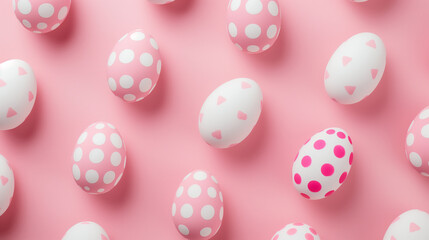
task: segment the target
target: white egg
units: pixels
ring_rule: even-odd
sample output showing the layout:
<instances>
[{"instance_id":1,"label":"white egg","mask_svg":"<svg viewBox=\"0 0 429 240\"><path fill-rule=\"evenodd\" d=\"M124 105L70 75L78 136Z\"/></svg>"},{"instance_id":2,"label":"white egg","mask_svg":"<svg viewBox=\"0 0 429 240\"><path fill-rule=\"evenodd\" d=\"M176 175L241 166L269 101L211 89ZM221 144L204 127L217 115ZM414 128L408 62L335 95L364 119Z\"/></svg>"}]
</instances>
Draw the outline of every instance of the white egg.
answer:
<instances>
[{"instance_id":1,"label":"white egg","mask_svg":"<svg viewBox=\"0 0 429 240\"><path fill-rule=\"evenodd\" d=\"M383 240L425 240L429 239L429 214L420 210L414 209L403 213L394 220L388 228L384 236Z\"/></svg>"},{"instance_id":2,"label":"white egg","mask_svg":"<svg viewBox=\"0 0 429 240\"><path fill-rule=\"evenodd\" d=\"M277 232L271 239L272 240L320 240L320 238L315 229L308 225L303 223L294 223L286 225L283 229L282 229Z\"/></svg>"},{"instance_id":3,"label":"white egg","mask_svg":"<svg viewBox=\"0 0 429 240\"><path fill-rule=\"evenodd\" d=\"M87 221L83 222L78 223L70 228L65 234L62 239L63 240L109 240L109 238L106 232L101 226L96 223Z\"/></svg>"},{"instance_id":4,"label":"white egg","mask_svg":"<svg viewBox=\"0 0 429 240\"><path fill-rule=\"evenodd\" d=\"M4 213L8 208L12 200L12 199L14 192L14 175L12 170L8 164L8 163L5 157L0 154L0 216L4 214Z\"/></svg>"}]
</instances>

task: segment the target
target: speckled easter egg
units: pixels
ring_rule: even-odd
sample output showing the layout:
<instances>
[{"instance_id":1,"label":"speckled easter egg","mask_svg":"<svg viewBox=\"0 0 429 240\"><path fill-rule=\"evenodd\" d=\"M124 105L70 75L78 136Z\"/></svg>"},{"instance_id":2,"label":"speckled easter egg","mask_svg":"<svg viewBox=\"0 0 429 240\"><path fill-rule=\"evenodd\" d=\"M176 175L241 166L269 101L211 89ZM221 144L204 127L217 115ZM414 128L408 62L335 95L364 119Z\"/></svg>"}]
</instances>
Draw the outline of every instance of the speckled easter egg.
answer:
<instances>
[{"instance_id":1,"label":"speckled easter egg","mask_svg":"<svg viewBox=\"0 0 429 240\"><path fill-rule=\"evenodd\" d=\"M121 178L126 164L126 150L124 142L118 130L111 124L106 122L96 122L88 127L78 138L74 151L72 159L73 164L72 169L73 176L76 182L82 189L88 193L95 194L107 193L117 185Z\"/></svg>"},{"instance_id":2,"label":"speckled easter egg","mask_svg":"<svg viewBox=\"0 0 429 240\"><path fill-rule=\"evenodd\" d=\"M87 221L83 222L78 223L70 228L65 234L62 239L63 240L109 240L109 238L106 232L101 226L96 223Z\"/></svg>"},{"instance_id":3,"label":"speckled easter egg","mask_svg":"<svg viewBox=\"0 0 429 240\"><path fill-rule=\"evenodd\" d=\"M187 239L194 240L210 239L216 234L221 226L224 212L223 203L223 197L215 177L208 172L201 170L195 170L187 175L183 180L176 192L175 198L172 207L172 215L176 228L181 235Z\"/></svg>"},{"instance_id":4,"label":"speckled easter egg","mask_svg":"<svg viewBox=\"0 0 429 240\"><path fill-rule=\"evenodd\" d=\"M161 58L158 45L154 38L149 34L144 32L143 30L137 29L126 34L116 43L108 59L108 66L107 70L108 84L111 91L117 96L127 102L136 102L140 101L150 94L156 85L161 71Z\"/></svg>"},{"instance_id":5,"label":"speckled easter egg","mask_svg":"<svg viewBox=\"0 0 429 240\"><path fill-rule=\"evenodd\" d=\"M176 1L174 0L147 0L150 2L156 4L162 4L160 5L170 3Z\"/></svg>"},{"instance_id":6,"label":"speckled easter egg","mask_svg":"<svg viewBox=\"0 0 429 240\"><path fill-rule=\"evenodd\" d=\"M29 64L22 60L12 59L14 60L9 60L0 64L0 130L7 130L16 128L24 122L32 110L35 102L37 91L37 86L35 77L32 69Z\"/></svg>"},{"instance_id":7,"label":"speckled easter egg","mask_svg":"<svg viewBox=\"0 0 429 240\"><path fill-rule=\"evenodd\" d=\"M343 130L339 128L328 128L312 136L301 148L293 164L292 173L292 180L295 188L302 196L308 199L315 200L325 198L333 193L343 184L347 177L351 168L353 160L353 148L350 136Z\"/></svg>"},{"instance_id":8,"label":"speckled easter egg","mask_svg":"<svg viewBox=\"0 0 429 240\"><path fill-rule=\"evenodd\" d=\"M405 142L406 156L412 165L420 174L424 176L429 177L429 106L421 111L415 118L410 125L408 131Z\"/></svg>"},{"instance_id":9,"label":"speckled easter egg","mask_svg":"<svg viewBox=\"0 0 429 240\"><path fill-rule=\"evenodd\" d=\"M58 28L63 22L66 18L70 9L71 0L12 0L13 9L17 18L26 29L35 33L45 33L50 32Z\"/></svg>"},{"instance_id":10,"label":"speckled easter egg","mask_svg":"<svg viewBox=\"0 0 429 240\"><path fill-rule=\"evenodd\" d=\"M327 65L324 76L325 89L329 96L335 101L342 104L353 104L361 101L372 93L379 83L384 73L386 62L386 50L383 42L380 37L372 33L364 32L353 36L340 45L332 56Z\"/></svg>"},{"instance_id":11,"label":"speckled easter egg","mask_svg":"<svg viewBox=\"0 0 429 240\"><path fill-rule=\"evenodd\" d=\"M8 208L9 207L13 197L14 191L14 175L12 170L8 164L8 163L5 157L0 154L0 216L4 214L4 213Z\"/></svg>"},{"instance_id":12,"label":"speckled easter egg","mask_svg":"<svg viewBox=\"0 0 429 240\"><path fill-rule=\"evenodd\" d=\"M425 240L429 239L429 213L420 210L414 209L403 213L394 220L388 228L384 236L383 240Z\"/></svg>"},{"instance_id":13,"label":"speckled easter egg","mask_svg":"<svg viewBox=\"0 0 429 240\"><path fill-rule=\"evenodd\" d=\"M281 13L278 0L230 0L227 11L227 29L231 40L239 50L254 54L263 52L272 47L279 35L281 27Z\"/></svg>"},{"instance_id":14,"label":"speckled easter egg","mask_svg":"<svg viewBox=\"0 0 429 240\"><path fill-rule=\"evenodd\" d=\"M320 238L316 231L310 226L306 224L300 223L293 223L287 225L282 229L277 232L272 238L271 240L320 240Z\"/></svg>"},{"instance_id":15,"label":"speckled easter egg","mask_svg":"<svg viewBox=\"0 0 429 240\"><path fill-rule=\"evenodd\" d=\"M199 120L199 129L201 137L210 145L217 148L227 148L235 145L243 141L251 132L258 120L262 110L262 104L263 98L261 89L255 81L247 78L237 78L223 84L214 90L206 99L200 111Z\"/></svg>"}]
</instances>

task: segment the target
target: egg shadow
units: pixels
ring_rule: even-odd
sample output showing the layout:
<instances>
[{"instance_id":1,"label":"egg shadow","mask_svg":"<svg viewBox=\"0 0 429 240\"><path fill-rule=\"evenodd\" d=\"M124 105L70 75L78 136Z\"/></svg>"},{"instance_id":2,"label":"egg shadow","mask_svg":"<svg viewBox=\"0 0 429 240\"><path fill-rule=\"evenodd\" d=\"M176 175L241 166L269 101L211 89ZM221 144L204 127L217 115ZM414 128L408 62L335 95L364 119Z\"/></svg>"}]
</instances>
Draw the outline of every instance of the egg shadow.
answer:
<instances>
[{"instance_id":1,"label":"egg shadow","mask_svg":"<svg viewBox=\"0 0 429 240\"><path fill-rule=\"evenodd\" d=\"M3 239L8 233L12 232L13 228L16 224L18 221L19 223L18 217L20 209L20 196L19 198L20 192L19 183L19 179L16 175L17 173L16 171L14 172L15 176L15 187L13 197L11 202L8 208L3 214L0 218L0 239Z\"/></svg>"},{"instance_id":2,"label":"egg shadow","mask_svg":"<svg viewBox=\"0 0 429 240\"><path fill-rule=\"evenodd\" d=\"M351 5L351 7L353 7L358 8L361 13L371 15L377 16L384 11L386 11L393 7L397 0L369 0L366 2L360 3L348 2L346 3ZM341 1L343 0L338 0Z\"/></svg>"},{"instance_id":3,"label":"egg shadow","mask_svg":"<svg viewBox=\"0 0 429 240\"><path fill-rule=\"evenodd\" d=\"M54 43L60 45L64 44L71 39L76 29L76 15L75 11L76 7L73 6L78 3L76 2L78 1L73 1L72 5L71 3L70 9L67 16L62 23L58 28L48 33L44 34L40 34L40 36L47 37L45 38L49 41L49 45Z\"/></svg>"}]
</instances>

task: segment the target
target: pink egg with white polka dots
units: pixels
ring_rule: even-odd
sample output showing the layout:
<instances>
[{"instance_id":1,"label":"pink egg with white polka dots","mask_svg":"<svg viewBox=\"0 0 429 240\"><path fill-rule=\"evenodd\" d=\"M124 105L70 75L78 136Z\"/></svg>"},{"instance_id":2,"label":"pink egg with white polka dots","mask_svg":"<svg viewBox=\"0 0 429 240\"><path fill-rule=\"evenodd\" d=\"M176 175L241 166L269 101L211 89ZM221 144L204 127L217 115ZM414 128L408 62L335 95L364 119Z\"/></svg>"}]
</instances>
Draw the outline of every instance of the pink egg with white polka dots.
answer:
<instances>
[{"instance_id":1,"label":"pink egg with white polka dots","mask_svg":"<svg viewBox=\"0 0 429 240\"><path fill-rule=\"evenodd\" d=\"M50 32L58 28L63 22L66 18L70 9L71 0L12 0L13 8L16 16L21 23L26 29L35 33L45 33Z\"/></svg>"},{"instance_id":2,"label":"pink egg with white polka dots","mask_svg":"<svg viewBox=\"0 0 429 240\"><path fill-rule=\"evenodd\" d=\"M406 150L406 155L409 161L416 170L422 175L429 178L429 106L421 111L415 118L410 125L407 133L405 146Z\"/></svg>"},{"instance_id":3,"label":"pink egg with white polka dots","mask_svg":"<svg viewBox=\"0 0 429 240\"><path fill-rule=\"evenodd\" d=\"M150 2L156 4L162 4L160 5L170 3L176 1L174 0L147 0Z\"/></svg>"},{"instance_id":4,"label":"pink egg with white polka dots","mask_svg":"<svg viewBox=\"0 0 429 240\"><path fill-rule=\"evenodd\" d=\"M143 30L137 29L126 34L116 43L108 59L107 67L108 84L111 91L117 96L127 102L131 102L131 103L140 101L150 94L156 85L161 71L161 56L160 56L158 44L150 34L144 32Z\"/></svg>"},{"instance_id":5,"label":"pink egg with white polka dots","mask_svg":"<svg viewBox=\"0 0 429 240\"><path fill-rule=\"evenodd\" d=\"M339 128L328 128L312 136L301 148L293 163L292 174L292 178L294 186L299 193L304 197L308 199L315 200L325 198L333 193L343 184L347 177L351 168L353 160L353 150L352 141L349 135L343 130Z\"/></svg>"},{"instance_id":6,"label":"pink egg with white polka dots","mask_svg":"<svg viewBox=\"0 0 429 240\"><path fill-rule=\"evenodd\" d=\"M86 192L92 194L98 194L107 193L116 186L122 177L126 162L126 150L124 142L119 132L112 124L105 122L96 122L88 127L79 137L73 153L73 161L72 170L73 176L77 184Z\"/></svg>"},{"instance_id":7,"label":"pink egg with white polka dots","mask_svg":"<svg viewBox=\"0 0 429 240\"><path fill-rule=\"evenodd\" d=\"M172 207L172 215L176 228L181 235L187 239L196 240L210 239L216 234L221 226L224 212L223 203L223 197L215 177L206 171L200 170L195 170L187 175L183 180L176 192L175 198Z\"/></svg>"},{"instance_id":8,"label":"pink egg with white polka dots","mask_svg":"<svg viewBox=\"0 0 429 240\"><path fill-rule=\"evenodd\" d=\"M320 240L320 238L315 229L310 226L306 224L300 223L293 223L287 225L282 229L277 232L272 238L271 240Z\"/></svg>"},{"instance_id":9,"label":"pink egg with white polka dots","mask_svg":"<svg viewBox=\"0 0 429 240\"><path fill-rule=\"evenodd\" d=\"M425 240L429 239L429 215L427 212L415 209L404 212L404 213L395 218L391 224L388 228L384 236L383 240Z\"/></svg>"},{"instance_id":10,"label":"pink egg with white polka dots","mask_svg":"<svg viewBox=\"0 0 429 240\"><path fill-rule=\"evenodd\" d=\"M3 156L0 153L0 216L2 216L6 210L7 210L10 205L12 198L14 194L14 175L12 170L8 163L7 159Z\"/></svg>"},{"instance_id":11,"label":"pink egg with white polka dots","mask_svg":"<svg viewBox=\"0 0 429 240\"><path fill-rule=\"evenodd\" d=\"M227 11L227 28L231 40L239 50L253 54L263 52L272 47L278 37L281 27L281 13L278 0L230 0Z\"/></svg>"},{"instance_id":12,"label":"pink egg with white polka dots","mask_svg":"<svg viewBox=\"0 0 429 240\"><path fill-rule=\"evenodd\" d=\"M69 229L65 234L62 239L63 240L108 240L110 239L106 232L101 226L96 223L88 221L84 221L76 224Z\"/></svg>"}]
</instances>

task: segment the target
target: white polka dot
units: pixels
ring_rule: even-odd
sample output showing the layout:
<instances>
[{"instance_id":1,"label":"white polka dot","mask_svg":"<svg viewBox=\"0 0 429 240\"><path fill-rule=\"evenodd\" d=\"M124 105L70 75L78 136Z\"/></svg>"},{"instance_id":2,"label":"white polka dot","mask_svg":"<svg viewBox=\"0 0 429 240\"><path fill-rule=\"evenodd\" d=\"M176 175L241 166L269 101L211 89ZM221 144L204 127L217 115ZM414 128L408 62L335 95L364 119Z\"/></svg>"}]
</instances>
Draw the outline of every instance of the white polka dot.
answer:
<instances>
[{"instance_id":1,"label":"white polka dot","mask_svg":"<svg viewBox=\"0 0 429 240\"><path fill-rule=\"evenodd\" d=\"M150 90L152 86L152 82L150 78L144 78L144 79L140 81L139 87L140 91L144 93L145 92L146 92Z\"/></svg>"},{"instance_id":2,"label":"white polka dot","mask_svg":"<svg viewBox=\"0 0 429 240\"><path fill-rule=\"evenodd\" d=\"M173 203L172 208L172 216L174 217L176 213L176 205L177 204Z\"/></svg>"},{"instance_id":3,"label":"white polka dot","mask_svg":"<svg viewBox=\"0 0 429 240\"><path fill-rule=\"evenodd\" d=\"M244 49L237 43L235 43L235 46L241 51Z\"/></svg>"},{"instance_id":4,"label":"white polka dot","mask_svg":"<svg viewBox=\"0 0 429 240\"><path fill-rule=\"evenodd\" d=\"M429 177L429 174L425 172L423 172L420 173L422 176Z\"/></svg>"},{"instance_id":5,"label":"white polka dot","mask_svg":"<svg viewBox=\"0 0 429 240\"><path fill-rule=\"evenodd\" d=\"M109 57L108 62L108 66L112 66L114 64L116 57L116 53L114 52L112 52Z\"/></svg>"},{"instance_id":6,"label":"white polka dot","mask_svg":"<svg viewBox=\"0 0 429 240\"><path fill-rule=\"evenodd\" d=\"M93 184L97 182L99 178L99 176L96 170L88 170L85 175L85 177L88 183L89 183Z\"/></svg>"},{"instance_id":7,"label":"white polka dot","mask_svg":"<svg viewBox=\"0 0 429 240\"><path fill-rule=\"evenodd\" d=\"M83 155L83 151L82 148L78 147L74 150L74 152L73 157L75 162L76 162L80 161Z\"/></svg>"},{"instance_id":8,"label":"white polka dot","mask_svg":"<svg viewBox=\"0 0 429 240\"><path fill-rule=\"evenodd\" d=\"M115 178L115 172L113 171L109 171L106 173L105 174L103 178L103 182L106 184L109 184L113 182Z\"/></svg>"},{"instance_id":9,"label":"white polka dot","mask_svg":"<svg viewBox=\"0 0 429 240\"><path fill-rule=\"evenodd\" d=\"M130 38L135 41L140 41L144 39L145 38L145 34L141 32L135 32L131 34Z\"/></svg>"},{"instance_id":10,"label":"white polka dot","mask_svg":"<svg viewBox=\"0 0 429 240\"><path fill-rule=\"evenodd\" d=\"M103 191L106 189L101 188L96 191L99 193L105 192Z\"/></svg>"},{"instance_id":11,"label":"white polka dot","mask_svg":"<svg viewBox=\"0 0 429 240\"><path fill-rule=\"evenodd\" d=\"M161 60L158 60L157 65L157 74L159 75L161 71Z\"/></svg>"},{"instance_id":12,"label":"white polka dot","mask_svg":"<svg viewBox=\"0 0 429 240\"><path fill-rule=\"evenodd\" d=\"M87 185L86 187L85 185L84 190L89 191L90 189Z\"/></svg>"},{"instance_id":13,"label":"white polka dot","mask_svg":"<svg viewBox=\"0 0 429 240\"><path fill-rule=\"evenodd\" d=\"M112 165L116 167L120 165L122 158L121 159L121 154L119 152L115 152L111 154L111 156L110 160Z\"/></svg>"},{"instance_id":14,"label":"white polka dot","mask_svg":"<svg viewBox=\"0 0 429 240\"><path fill-rule=\"evenodd\" d=\"M124 75L120 77L119 83L122 88L127 89L131 88L133 86L134 82L133 78L131 76L127 75Z\"/></svg>"},{"instance_id":15,"label":"white polka dot","mask_svg":"<svg viewBox=\"0 0 429 240\"><path fill-rule=\"evenodd\" d=\"M130 102L134 101L136 98L136 96L132 94L125 94L123 97L124 100Z\"/></svg>"},{"instance_id":16,"label":"white polka dot","mask_svg":"<svg viewBox=\"0 0 429 240\"><path fill-rule=\"evenodd\" d=\"M222 203L223 201L223 197L222 192L219 192L219 197L221 201Z\"/></svg>"},{"instance_id":17,"label":"white polka dot","mask_svg":"<svg viewBox=\"0 0 429 240\"><path fill-rule=\"evenodd\" d=\"M22 24L27 28L31 28L32 27L31 23L27 20L23 19L25 20L22 20Z\"/></svg>"},{"instance_id":18,"label":"white polka dot","mask_svg":"<svg viewBox=\"0 0 429 240\"><path fill-rule=\"evenodd\" d=\"M121 52L119 55L119 61L122 63L126 64L132 62L134 58L134 52L130 49L126 49L122 51Z\"/></svg>"},{"instance_id":19,"label":"white polka dot","mask_svg":"<svg viewBox=\"0 0 429 240\"><path fill-rule=\"evenodd\" d=\"M270 1L268 4L268 9L269 13L273 16L277 16L279 13L279 11L277 3L274 1Z\"/></svg>"},{"instance_id":20,"label":"white polka dot","mask_svg":"<svg viewBox=\"0 0 429 240\"><path fill-rule=\"evenodd\" d=\"M89 154L89 158L91 162L96 164L101 162L102 160L103 162L104 157L104 153L101 149L97 148L96 148L92 150L91 150Z\"/></svg>"},{"instance_id":21,"label":"white polka dot","mask_svg":"<svg viewBox=\"0 0 429 240\"><path fill-rule=\"evenodd\" d=\"M246 26L245 31L246 36L251 39L255 39L259 37L261 34L261 28L256 24L250 24Z\"/></svg>"},{"instance_id":22,"label":"white polka dot","mask_svg":"<svg viewBox=\"0 0 429 240\"><path fill-rule=\"evenodd\" d=\"M198 171L194 173L193 177L195 180L202 181L206 179L207 179L207 173L203 171Z\"/></svg>"},{"instance_id":23,"label":"white polka dot","mask_svg":"<svg viewBox=\"0 0 429 240\"><path fill-rule=\"evenodd\" d=\"M178 229L181 234L186 236L189 235L189 230L186 226L181 224L181 225L178 226Z\"/></svg>"},{"instance_id":24,"label":"white polka dot","mask_svg":"<svg viewBox=\"0 0 429 240\"><path fill-rule=\"evenodd\" d=\"M207 206L202 207L201 212L201 217L206 220L210 220L214 217L215 211L213 207L214 206L209 205L205 205Z\"/></svg>"},{"instance_id":25,"label":"white polka dot","mask_svg":"<svg viewBox=\"0 0 429 240\"><path fill-rule=\"evenodd\" d=\"M194 184L189 187L187 192L189 197L193 198L197 198L201 195L201 191L202 191L200 186L198 184Z\"/></svg>"},{"instance_id":26,"label":"white polka dot","mask_svg":"<svg viewBox=\"0 0 429 240\"><path fill-rule=\"evenodd\" d=\"M22 14L26 15L30 13L32 9L32 8L31 4L29 0L18 0L18 5L17 3L18 9L21 13Z\"/></svg>"},{"instance_id":27,"label":"white polka dot","mask_svg":"<svg viewBox=\"0 0 429 240\"><path fill-rule=\"evenodd\" d=\"M267 44L261 49L265 51L266 50L270 48L270 44Z\"/></svg>"},{"instance_id":28,"label":"white polka dot","mask_svg":"<svg viewBox=\"0 0 429 240\"><path fill-rule=\"evenodd\" d=\"M424 119L425 119L429 118L429 109L427 109L423 110L419 115L419 118L423 120Z\"/></svg>"},{"instance_id":29,"label":"white polka dot","mask_svg":"<svg viewBox=\"0 0 429 240\"><path fill-rule=\"evenodd\" d=\"M186 219L192 217L193 213L193 207L189 204L184 204L181 208L180 212L182 217Z\"/></svg>"},{"instance_id":30,"label":"white polka dot","mask_svg":"<svg viewBox=\"0 0 429 240\"><path fill-rule=\"evenodd\" d=\"M60 23L58 23L54 24L51 28L51 30L53 30L57 29L60 25Z\"/></svg>"},{"instance_id":31,"label":"white polka dot","mask_svg":"<svg viewBox=\"0 0 429 240\"><path fill-rule=\"evenodd\" d=\"M419 154L415 152L411 152L409 156L409 159L411 163L414 167L421 167L422 165L422 160Z\"/></svg>"},{"instance_id":32,"label":"white polka dot","mask_svg":"<svg viewBox=\"0 0 429 240\"><path fill-rule=\"evenodd\" d=\"M81 176L79 167L77 166L79 165L74 164L72 168L73 175L75 180L77 181L79 180Z\"/></svg>"},{"instance_id":33,"label":"white polka dot","mask_svg":"<svg viewBox=\"0 0 429 240\"><path fill-rule=\"evenodd\" d=\"M222 206L219 213L219 217L221 221L222 219L223 221L224 209Z\"/></svg>"},{"instance_id":34,"label":"white polka dot","mask_svg":"<svg viewBox=\"0 0 429 240\"><path fill-rule=\"evenodd\" d=\"M277 32L277 26L275 25L270 25L267 31L267 37L270 39L274 38Z\"/></svg>"},{"instance_id":35,"label":"white polka dot","mask_svg":"<svg viewBox=\"0 0 429 240\"><path fill-rule=\"evenodd\" d=\"M160 49L159 48L157 42L152 38L150 38L150 43L152 47L156 50Z\"/></svg>"},{"instance_id":36,"label":"white polka dot","mask_svg":"<svg viewBox=\"0 0 429 240\"><path fill-rule=\"evenodd\" d=\"M185 187L181 186L177 189L176 193L176 197L178 198L183 194L184 188Z\"/></svg>"},{"instance_id":37,"label":"white polka dot","mask_svg":"<svg viewBox=\"0 0 429 240\"><path fill-rule=\"evenodd\" d=\"M206 237L210 235L212 231L213 230L209 227L204 227L206 228L203 228L200 232L201 237Z\"/></svg>"},{"instance_id":38,"label":"white polka dot","mask_svg":"<svg viewBox=\"0 0 429 240\"><path fill-rule=\"evenodd\" d=\"M218 183L218 182L214 176L211 176L211 178L217 185Z\"/></svg>"},{"instance_id":39,"label":"white polka dot","mask_svg":"<svg viewBox=\"0 0 429 240\"><path fill-rule=\"evenodd\" d=\"M245 6L246 8L247 13L252 14L258 14L262 11L263 7L263 5L261 1L259 0L248 0Z\"/></svg>"},{"instance_id":40,"label":"white polka dot","mask_svg":"<svg viewBox=\"0 0 429 240\"><path fill-rule=\"evenodd\" d=\"M152 66L154 60L153 59L152 55L149 53L144 53L142 54L141 54L140 58L140 62L143 66L148 67Z\"/></svg>"},{"instance_id":41,"label":"white polka dot","mask_svg":"<svg viewBox=\"0 0 429 240\"><path fill-rule=\"evenodd\" d=\"M67 15L68 11L68 8L65 6L61 8L58 14L58 18L59 20L63 20Z\"/></svg>"},{"instance_id":42,"label":"white polka dot","mask_svg":"<svg viewBox=\"0 0 429 240\"><path fill-rule=\"evenodd\" d=\"M87 132L83 132L85 133L82 133L78 139L77 143L80 144L82 144L85 140L87 137L88 133Z\"/></svg>"},{"instance_id":43,"label":"white polka dot","mask_svg":"<svg viewBox=\"0 0 429 240\"><path fill-rule=\"evenodd\" d=\"M95 145L99 145L100 146L104 144L106 140L106 136L102 133L98 133L94 135L92 139L92 140Z\"/></svg>"},{"instance_id":44,"label":"white polka dot","mask_svg":"<svg viewBox=\"0 0 429 240\"><path fill-rule=\"evenodd\" d=\"M409 133L406 139L406 142L408 146L412 146L414 142L414 136L411 132L410 135Z\"/></svg>"},{"instance_id":45,"label":"white polka dot","mask_svg":"<svg viewBox=\"0 0 429 240\"><path fill-rule=\"evenodd\" d=\"M235 24L233 23L229 23L228 27L229 33L231 37L236 37L237 35L237 28Z\"/></svg>"},{"instance_id":46,"label":"white polka dot","mask_svg":"<svg viewBox=\"0 0 429 240\"><path fill-rule=\"evenodd\" d=\"M119 148L117 149L121 148L123 143L122 144L122 140L120 136L116 133L112 133L110 137L110 140L113 145L117 148Z\"/></svg>"},{"instance_id":47,"label":"white polka dot","mask_svg":"<svg viewBox=\"0 0 429 240\"><path fill-rule=\"evenodd\" d=\"M212 198L216 198L217 194L217 192L215 188L211 187L209 187L207 191L209 197Z\"/></svg>"},{"instance_id":48,"label":"white polka dot","mask_svg":"<svg viewBox=\"0 0 429 240\"><path fill-rule=\"evenodd\" d=\"M53 6L52 5L48 3L43 3L45 4L41 4L38 9L38 14L39 12L40 17L45 18L49 18L53 15L55 10Z\"/></svg>"},{"instance_id":49,"label":"white polka dot","mask_svg":"<svg viewBox=\"0 0 429 240\"><path fill-rule=\"evenodd\" d=\"M114 186L116 186L119 182L121 179L123 175L123 174L122 172L116 180Z\"/></svg>"},{"instance_id":50,"label":"white polka dot","mask_svg":"<svg viewBox=\"0 0 429 240\"><path fill-rule=\"evenodd\" d=\"M239 10L237 9L239 8L241 4L241 0L232 0L230 5L230 9L233 11Z\"/></svg>"},{"instance_id":51,"label":"white polka dot","mask_svg":"<svg viewBox=\"0 0 429 240\"><path fill-rule=\"evenodd\" d=\"M96 129L100 129L99 130L104 128L105 127L104 123L97 123L95 127Z\"/></svg>"},{"instance_id":52,"label":"white polka dot","mask_svg":"<svg viewBox=\"0 0 429 240\"><path fill-rule=\"evenodd\" d=\"M428 124L424 126L423 126L421 130L421 133L423 137L428 138L429 138L429 124Z\"/></svg>"},{"instance_id":53,"label":"white polka dot","mask_svg":"<svg viewBox=\"0 0 429 240\"><path fill-rule=\"evenodd\" d=\"M259 47L255 45L250 45L247 47L247 51L251 52L252 53L258 52L259 51Z\"/></svg>"},{"instance_id":54,"label":"white polka dot","mask_svg":"<svg viewBox=\"0 0 429 240\"><path fill-rule=\"evenodd\" d=\"M46 23L42 22L40 23L38 23L37 26L38 29L42 30L46 29L48 25Z\"/></svg>"}]
</instances>

